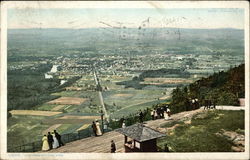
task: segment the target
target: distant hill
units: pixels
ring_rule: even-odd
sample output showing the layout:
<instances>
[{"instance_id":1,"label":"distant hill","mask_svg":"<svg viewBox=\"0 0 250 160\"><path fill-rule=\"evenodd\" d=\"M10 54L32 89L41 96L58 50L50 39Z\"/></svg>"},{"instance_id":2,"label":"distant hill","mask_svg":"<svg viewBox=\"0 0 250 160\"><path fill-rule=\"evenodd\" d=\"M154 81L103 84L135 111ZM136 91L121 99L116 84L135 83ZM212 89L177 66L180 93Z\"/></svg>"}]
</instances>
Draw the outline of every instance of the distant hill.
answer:
<instances>
[{"instance_id":1,"label":"distant hill","mask_svg":"<svg viewBox=\"0 0 250 160\"><path fill-rule=\"evenodd\" d=\"M172 99L170 105L174 113L195 109L191 106L190 101L192 99L197 98L200 104L204 106L204 100L206 99L210 100L214 102L218 105L239 105L238 98L245 98L245 66L246 65L242 64L238 66L233 68L232 68L225 72L223 71L214 74L206 78L203 78L187 86L181 88L179 87L173 90L172 95Z\"/></svg>"},{"instance_id":2,"label":"distant hill","mask_svg":"<svg viewBox=\"0 0 250 160\"><path fill-rule=\"evenodd\" d=\"M82 54L86 51L91 51L95 53L110 54L127 54L128 48L132 53L143 54L151 53L152 48L156 47L159 51L164 53L185 54L207 54L208 52L214 54L222 52L225 54L243 55L244 51L244 30L234 29L200 29L166 28L146 28L142 29L134 28L119 29L109 28L99 28L77 29L39 29L8 29L8 56L23 56L56 55ZM109 51L107 52L96 52L104 49ZM223 51L227 49L227 53Z\"/></svg>"}]
</instances>

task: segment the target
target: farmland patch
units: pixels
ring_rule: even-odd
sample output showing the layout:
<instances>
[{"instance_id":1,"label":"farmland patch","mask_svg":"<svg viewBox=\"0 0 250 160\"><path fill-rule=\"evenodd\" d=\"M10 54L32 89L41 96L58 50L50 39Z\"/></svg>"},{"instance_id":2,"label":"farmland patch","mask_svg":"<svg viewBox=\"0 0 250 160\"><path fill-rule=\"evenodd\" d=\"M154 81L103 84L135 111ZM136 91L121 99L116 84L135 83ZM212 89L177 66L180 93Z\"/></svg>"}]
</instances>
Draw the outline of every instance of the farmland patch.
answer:
<instances>
[{"instance_id":1,"label":"farmland patch","mask_svg":"<svg viewBox=\"0 0 250 160\"><path fill-rule=\"evenodd\" d=\"M91 125L89 124L86 124L82 125L79 129L78 127L77 131L83 130L89 127Z\"/></svg>"},{"instance_id":2,"label":"farmland patch","mask_svg":"<svg viewBox=\"0 0 250 160\"><path fill-rule=\"evenodd\" d=\"M145 78L143 82L140 82L140 84L155 85L170 84L180 84L187 83L191 83L194 81L189 79L175 78Z\"/></svg>"},{"instance_id":3,"label":"farmland patch","mask_svg":"<svg viewBox=\"0 0 250 160\"><path fill-rule=\"evenodd\" d=\"M41 116L52 116L63 113L61 112L44 111L30 110L29 110L13 110L9 112L13 115L26 115Z\"/></svg>"},{"instance_id":4,"label":"farmland patch","mask_svg":"<svg viewBox=\"0 0 250 160\"><path fill-rule=\"evenodd\" d=\"M42 134L48 134L46 133L51 132L55 130L63 124L55 124L51 126L42 132Z\"/></svg>"},{"instance_id":5,"label":"farmland patch","mask_svg":"<svg viewBox=\"0 0 250 160\"><path fill-rule=\"evenodd\" d=\"M58 119L98 119L101 117L99 116L76 116L72 115L69 115L61 117Z\"/></svg>"},{"instance_id":6,"label":"farmland patch","mask_svg":"<svg viewBox=\"0 0 250 160\"><path fill-rule=\"evenodd\" d=\"M65 107L65 105L58 105L51 110L53 111L57 111Z\"/></svg>"},{"instance_id":7,"label":"farmland patch","mask_svg":"<svg viewBox=\"0 0 250 160\"><path fill-rule=\"evenodd\" d=\"M47 124L51 125L58 124L88 124L92 123L93 119L62 119L58 118L56 119L45 119L43 120L43 124Z\"/></svg>"},{"instance_id":8,"label":"farmland patch","mask_svg":"<svg viewBox=\"0 0 250 160\"><path fill-rule=\"evenodd\" d=\"M54 104L69 105L79 105L83 103L88 100L87 98L83 98L69 97L61 97L59 98L48 102L48 104Z\"/></svg>"},{"instance_id":9,"label":"farmland patch","mask_svg":"<svg viewBox=\"0 0 250 160\"><path fill-rule=\"evenodd\" d=\"M130 97L134 95L132 94L116 94L112 96L115 97L113 98L118 97L118 98L121 97Z\"/></svg>"}]
</instances>

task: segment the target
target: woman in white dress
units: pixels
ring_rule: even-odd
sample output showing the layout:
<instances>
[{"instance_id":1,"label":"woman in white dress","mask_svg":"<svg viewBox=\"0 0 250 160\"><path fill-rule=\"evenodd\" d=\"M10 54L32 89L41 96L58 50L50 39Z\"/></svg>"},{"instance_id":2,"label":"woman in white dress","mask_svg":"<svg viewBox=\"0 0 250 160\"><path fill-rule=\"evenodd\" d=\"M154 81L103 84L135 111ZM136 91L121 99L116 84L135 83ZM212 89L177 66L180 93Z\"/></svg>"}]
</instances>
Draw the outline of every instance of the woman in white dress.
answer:
<instances>
[{"instance_id":1,"label":"woman in white dress","mask_svg":"<svg viewBox=\"0 0 250 160\"><path fill-rule=\"evenodd\" d=\"M157 117L157 113L155 109L154 111L154 118L156 121Z\"/></svg>"},{"instance_id":2,"label":"woman in white dress","mask_svg":"<svg viewBox=\"0 0 250 160\"><path fill-rule=\"evenodd\" d=\"M167 120L169 119L169 115L168 115L167 111L164 111L164 119Z\"/></svg>"},{"instance_id":3,"label":"woman in white dress","mask_svg":"<svg viewBox=\"0 0 250 160\"><path fill-rule=\"evenodd\" d=\"M101 136L102 134L100 127L100 124L97 120L96 122L96 132L97 136Z\"/></svg>"},{"instance_id":4,"label":"woman in white dress","mask_svg":"<svg viewBox=\"0 0 250 160\"><path fill-rule=\"evenodd\" d=\"M56 137L55 138L55 134L56 133L52 132L53 140L53 144L52 145L53 149L58 148L59 147L59 143Z\"/></svg>"},{"instance_id":5,"label":"woman in white dress","mask_svg":"<svg viewBox=\"0 0 250 160\"><path fill-rule=\"evenodd\" d=\"M169 108L167 108L167 113L170 118L171 116L171 112Z\"/></svg>"},{"instance_id":6,"label":"woman in white dress","mask_svg":"<svg viewBox=\"0 0 250 160\"><path fill-rule=\"evenodd\" d=\"M42 143L43 141L42 146L42 151L48 151L49 149L49 145L48 140L46 135L45 134L43 138L42 139Z\"/></svg>"},{"instance_id":7,"label":"woman in white dress","mask_svg":"<svg viewBox=\"0 0 250 160\"><path fill-rule=\"evenodd\" d=\"M122 123L122 128L125 128L126 126L125 122Z\"/></svg>"}]
</instances>

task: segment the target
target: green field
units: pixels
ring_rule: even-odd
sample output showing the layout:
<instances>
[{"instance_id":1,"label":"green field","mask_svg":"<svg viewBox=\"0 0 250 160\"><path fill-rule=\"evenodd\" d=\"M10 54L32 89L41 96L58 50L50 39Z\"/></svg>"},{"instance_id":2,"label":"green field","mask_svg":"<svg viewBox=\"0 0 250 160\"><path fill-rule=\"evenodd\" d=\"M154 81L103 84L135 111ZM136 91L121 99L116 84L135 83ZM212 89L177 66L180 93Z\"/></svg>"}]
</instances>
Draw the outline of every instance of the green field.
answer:
<instances>
[{"instance_id":1,"label":"green field","mask_svg":"<svg viewBox=\"0 0 250 160\"><path fill-rule=\"evenodd\" d=\"M10 118L9 118L7 123L8 129L7 135L8 137L8 143L7 145L12 147L24 144L33 142L37 140L41 140L42 135L42 131L48 128L49 126L50 125L42 124L41 122L42 120L46 118L47 117L39 116L14 116Z\"/></svg>"},{"instance_id":2,"label":"green field","mask_svg":"<svg viewBox=\"0 0 250 160\"><path fill-rule=\"evenodd\" d=\"M47 111L51 111L53 108L57 106L58 105L43 103L45 104L40 105L35 107L35 110Z\"/></svg>"},{"instance_id":3,"label":"green field","mask_svg":"<svg viewBox=\"0 0 250 160\"><path fill-rule=\"evenodd\" d=\"M107 109L111 114L112 112L111 117L116 118L120 118L120 117L129 115L129 114L138 112L140 109L144 109L148 107L152 107L153 104L161 102L158 98L163 97L162 93L164 92L164 89L157 89L159 90L153 89L147 89L139 90L128 88L129 89L117 90L112 90L103 92L104 101L107 105Z\"/></svg>"},{"instance_id":4,"label":"green field","mask_svg":"<svg viewBox=\"0 0 250 160\"><path fill-rule=\"evenodd\" d=\"M132 77L119 77L113 76L108 78L106 77L102 79L101 80L101 84L103 88L107 88L108 89L103 92L104 103L106 104L106 108L110 114L111 118L120 118L124 116L128 116L128 115L137 113L140 109L144 109L148 107L152 107L153 104L156 104L163 101L159 100L158 99L158 98L163 97L163 92L166 92L166 88L149 87L140 90L132 88L126 88L125 89L123 85L117 85L116 82L131 80Z\"/></svg>"},{"instance_id":5,"label":"green field","mask_svg":"<svg viewBox=\"0 0 250 160\"><path fill-rule=\"evenodd\" d=\"M61 126L56 129L59 133L64 134L70 133L74 132L84 124L62 124Z\"/></svg>"},{"instance_id":6,"label":"green field","mask_svg":"<svg viewBox=\"0 0 250 160\"><path fill-rule=\"evenodd\" d=\"M235 132L237 134L244 135L244 111L230 111L217 110L213 111L210 111L199 114L195 116L191 119L191 124L186 124L181 121L174 122L161 127L168 128L178 124L178 126L173 130L168 132L166 137L158 139L158 143L159 147L163 149L166 143L167 144L171 152L232 152L232 146L235 146L232 141L224 136L217 135L223 131L223 130L231 132Z\"/></svg>"},{"instance_id":7,"label":"green field","mask_svg":"<svg viewBox=\"0 0 250 160\"><path fill-rule=\"evenodd\" d=\"M54 125L61 124L56 130L61 134L65 134L74 132L84 124L92 123L90 120L85 120L81 122L81 124L79 120L65 120L65 123L59 123L58 119L62 116L69 115L99 115L101 108L98 92L93 90L89 85L95 85L93 77L87 76L83 76L83 77L71 85L70 87L79 87L83 89L79 91L71 90L65 90L52 93L51 95L55 96L64 97L72 97L85 98L89 99L80 105L63 105L59 106L59 111L64 112L61 114L49 117L37 116L14 116L8 119L8 145L11 146L20 145L28 143L35 141L40 141L43 131ZM124 86L115 84L118 81L122 81L130 79L129 77L112 77L115 79L108 78L104 76L102 80L100 78L101 84L104 90L102 93L104 98L104 103L106 104L106 108L111 118L120 118L128 115L137 113L139 109L144 109L162 101L158 100L158 98L164 96L162 93L166 90L162 88L149 88L142 90L138 90L131 88L124 88ZM44 103L33 107L34 110L51 111L59 105Z\"/></svg>"}]
</instances>

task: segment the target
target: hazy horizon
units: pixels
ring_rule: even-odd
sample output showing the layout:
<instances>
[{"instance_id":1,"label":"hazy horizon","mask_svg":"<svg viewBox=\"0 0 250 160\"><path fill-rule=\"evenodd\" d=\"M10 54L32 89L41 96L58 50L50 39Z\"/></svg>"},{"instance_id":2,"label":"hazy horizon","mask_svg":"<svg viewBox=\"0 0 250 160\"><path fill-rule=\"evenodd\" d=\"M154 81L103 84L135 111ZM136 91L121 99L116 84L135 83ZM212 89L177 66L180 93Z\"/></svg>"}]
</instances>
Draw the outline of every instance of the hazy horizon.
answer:
<instances>
[{"instance_id":1,"label":"hazy horizon","mask_svg":"<svg viewBox=\"0 0 250 160\"><path fill-rule=\"evenodd\" d=\"M99 27L83 28L41 28L37 27L39 28L9 28L6 30L26 30L35 29L39 30L44 29L53 29L68 30L74 30L89 29L111 29L111 28L105 27ZM146 28L149 29L187 29L188 31L188 29L192 30L190 29L195 30L214 30L225 29L240 30L244 30L244 27L243 29L239 28L189 28L173 27L165 27L159 28L153 27L155 28ZM128 29L139 29L137 28L133 27L135 28L125 28ZM114 28L112 28L112 29L116 29Z\"/></svg>"},{"instance_id":2,"label":"hazy horizon","mask_svg":"<svg viewBox=\"0 0 250 160\"><path fill-rule=\"evenodd\" d=\"M244 9L238 8L170 8L142 8L138 9L130 8L114 8L110 9L104 8L85 8L81 9L8 9L8 29L17 29L40 28L64 28L70 29L93 28L114 28L118 29L131 28L179 28L206 29L227 28L244 29Z\"/></svg>"}]
</instances>

